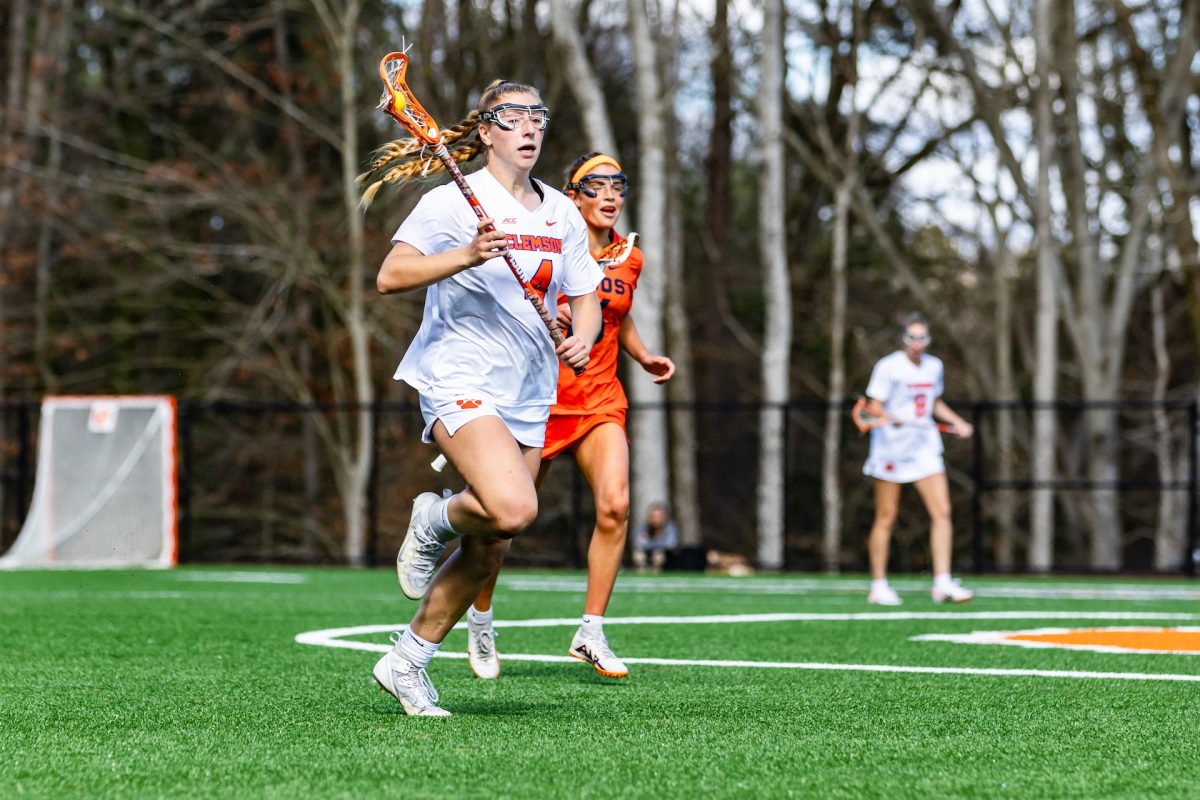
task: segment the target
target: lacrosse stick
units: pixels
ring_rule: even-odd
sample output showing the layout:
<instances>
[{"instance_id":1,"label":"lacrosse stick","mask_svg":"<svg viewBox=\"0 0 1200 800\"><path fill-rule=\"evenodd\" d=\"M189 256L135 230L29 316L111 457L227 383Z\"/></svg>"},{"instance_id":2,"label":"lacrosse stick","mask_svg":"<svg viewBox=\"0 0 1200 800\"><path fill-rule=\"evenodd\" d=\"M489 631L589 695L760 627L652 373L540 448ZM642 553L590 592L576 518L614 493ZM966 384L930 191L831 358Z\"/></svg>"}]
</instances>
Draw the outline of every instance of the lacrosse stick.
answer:
<instances>
[{"instance_id":1,"label":"lacrosse stick","mask_svg":"<svg viewBox=\"0 0 1200 800\"><path fill-rule=\"evenodd\" d=\"M639 233L632 232L622 240L611 243L597 254L596 261L603 268L612 265L621 263L629 257L639 238Z\"/></svg>"},{"instance_id":2,"label":"lacrosse stick","mask_svg":"<svg viewBox=\"0 0 1200 800\"><path fill-rule=\"evenodd\" d=\"M489 218L445 144L441 131L431 115L421 106L406 83L407 57L404 52L392 52L383 57L379 67L379 74L385 85L379 107L415 138L431 149L431 153L442 162L479 220ZM525 297L532 305L547 328L556 347L563 343L564 337L556 322L532 287L520 266L512 255L506 252L502 257L524 291ZM491 233L497 229L491 224L486 230ZM576 374L583 373L581 368L575 370Z\"/></svg>"},{"instance_id":3,"label":"lacrosse stick","mask_svg":"<svg viewBox=\"0 0 1200 800\"><path fill-rule=\"evenodd\" d=\"M933 427L940 432L952 434L958 434L957 430L952 424L935 422L926 423L922 422L905 422L893 419L886 416L873 414L867 407L868 401L866 397L860 396L855 403L851 411L852 420L861 433L865 433L888 424L897 427Z\"/></svg>"}]
</instances>

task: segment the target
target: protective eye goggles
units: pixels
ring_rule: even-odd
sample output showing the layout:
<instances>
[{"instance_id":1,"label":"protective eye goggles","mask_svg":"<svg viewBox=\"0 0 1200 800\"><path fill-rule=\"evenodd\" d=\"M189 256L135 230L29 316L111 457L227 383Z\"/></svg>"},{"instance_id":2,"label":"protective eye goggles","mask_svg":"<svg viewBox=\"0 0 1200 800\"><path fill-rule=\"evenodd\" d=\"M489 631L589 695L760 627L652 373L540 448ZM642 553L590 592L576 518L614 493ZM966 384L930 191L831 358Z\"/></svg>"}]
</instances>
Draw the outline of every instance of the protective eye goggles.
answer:
<instances>
[{"instance_id":1,"label":"protective eye goggles","mask_svg":"<svg viewBox=\"0 0 1200 800\"><path fill-rule=\"evenodd\" d=\"M623 173L602 175L598 174L586 174L574 183L568 184L567 189L579 190L589 197L594 198L606 188L610 188L621 197L625 197L629 189L628 177Z\"/></svg>"},{"instance_id":2,"label":"protective eye goggles","mask_svg":"<svg viewBox=\"0 0 1200 800\"><path fill-rule=\"evenodd\" d=\"M902 338L905 342L918 343L926 343L930 342L932 338L930 334L912 334L905 332L907 333L902 334Z\"/></svg>"},{"instance_id":3,"label":"protective eye goggles","mask_svg":"<svg viewBox=\"0 0 1200 800\"><path fill-rule=\"evenodd\" d=\"M545 130L549 121L549 109L543 105L526 105L503 103L481 113L479 117L481 121L495 124L504 130L511 131L515 129L527 120L532 120L538 130Z\"/></svg>"}]
</instances>

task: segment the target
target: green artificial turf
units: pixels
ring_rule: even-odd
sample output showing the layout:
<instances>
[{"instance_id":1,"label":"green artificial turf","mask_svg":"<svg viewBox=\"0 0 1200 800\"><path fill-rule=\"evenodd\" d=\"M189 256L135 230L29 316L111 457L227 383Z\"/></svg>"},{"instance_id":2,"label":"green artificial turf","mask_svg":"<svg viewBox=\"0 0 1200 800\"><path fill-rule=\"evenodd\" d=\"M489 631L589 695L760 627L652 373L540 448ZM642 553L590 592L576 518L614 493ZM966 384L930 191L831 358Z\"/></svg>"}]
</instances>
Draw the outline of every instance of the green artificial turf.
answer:
<instances>
[{"instance_id":1,"label":"green artificial turf","mask_svg":"<svg viewBox=\"0 0 1200 800\"><path fill-rule=\"evenodd\" d=\"M1200 625L1200 584L1182 581L968 580L981 595L967 606L932 606L923 580L898 581L906 605L896 610L866 606L864 579L770 576L736 579L678 575L621 577L605 629L621 657L821 664L823 669L637 664L624 682L601 678L585 664L504 660L504 653L564 656L573 631L568 625L497 629L503 668L499 681L477 681L462 658L437 658L429 668L450 719L409 718L369 678L377 653L298 644L296 634L323 629L404 624L416 606L400 596L390 570L189 568L170 571L0 572L0 797L577 797L1064 798L1200 796L1200 682L846 671L842 664L1200 675L1200 655L1117 654L911 640L921 634L1074 626ZM497 620L574 619L581 612L583 579L579 572L504 572L496 598ZM775 613L945 612L945 618L621 624L619 618ZM1126 621L955 618L962 612L1188 613L1190 620ZM1097 590L1096 597L1013 597L1013 588ZM1161 598L1105 596L1116 585L1165 593ZM377 631L343 638L383 646L388 634ZM466 635L454 631L442 649L462 654Z\"/></svg>"}]
</instances>

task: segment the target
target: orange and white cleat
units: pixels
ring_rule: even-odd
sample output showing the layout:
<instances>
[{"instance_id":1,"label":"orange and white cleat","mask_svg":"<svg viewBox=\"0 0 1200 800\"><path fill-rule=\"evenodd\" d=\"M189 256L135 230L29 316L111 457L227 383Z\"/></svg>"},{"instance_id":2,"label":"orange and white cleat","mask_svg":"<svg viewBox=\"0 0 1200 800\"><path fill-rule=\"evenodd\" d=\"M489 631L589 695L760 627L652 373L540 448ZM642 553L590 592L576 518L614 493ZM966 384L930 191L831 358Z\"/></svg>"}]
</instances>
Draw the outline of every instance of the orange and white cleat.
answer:
<instances>
[{"instance_id":1,"label":"orange and white cleat","mask_svg":"<svg viewBox=\"0 0 1200 800\"><path fill-rule=\"evenodd\" d=\"M606 677L617 678L624 678L629 676L628 668L613 652L609 646L606 637L602 633L597 636L585 636L582 628L575 634L568 652L574 658L590 663L596 672Z\"/></svg>"}]
</instances>

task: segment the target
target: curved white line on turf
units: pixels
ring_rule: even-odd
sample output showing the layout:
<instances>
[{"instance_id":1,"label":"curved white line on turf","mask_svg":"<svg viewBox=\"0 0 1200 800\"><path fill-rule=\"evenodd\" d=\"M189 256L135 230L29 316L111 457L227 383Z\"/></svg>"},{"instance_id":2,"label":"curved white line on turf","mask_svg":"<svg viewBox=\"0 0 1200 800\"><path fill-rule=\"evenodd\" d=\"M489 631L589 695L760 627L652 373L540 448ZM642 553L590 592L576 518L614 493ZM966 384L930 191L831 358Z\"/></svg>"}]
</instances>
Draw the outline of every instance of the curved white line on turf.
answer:
<instances>
[{"instance_id":1,"label":"curved white line on turf","mask_svg":"<svg viewBox=\"0 0 1200 800\"><path fill-rule=\"evenodd\" d=\"M818 621L998 620L1064 619L1069 620L1168 620L1191 621L1200 620L1200 614L1164 612L1013 611L950 612L931 612L775 613L688 616L605 617L605 625L670 624L734 624L772 622ZM375 649L371 647L359 647L362 643L341 641L341 637L389 632L404 629L406 624L369 625L313 631L299 634L294 638L298 643L355 649ZM578 627L579 617L515 620L496 619L493 623L494 628ZM465 622L459 622L454 629L465 629Z\"/></svg>"},{"instance_id":2,"label":"curved white line on turf","mask_svg":"<svg viewBox=\"0 0 1200 800\"><path fill-rule=\"evenodd\" d=\"M685 666L897 673L976 675L980 676L1200 682L1200 675L1024 669L933 667L812 662L782 662L694 659L635 658L623 658L626 663L668 666ZM835 614L778 613L764 614L721 615L698 617L644 617L606 618L606 624L709 624L751 622L846 620L979 619L1178 619L1197 620L1200 615L1192 614L1133 612L895 612L889 613ZM306 632L295 635L296 643L378 653L388 652L390 644L348 640L341 637L383 633L403 629L406 625L366 625ZM493 625L498 628L572 627L578 626L578 617L564 619L496 620ZM564 655L504 653L502 659L546 663L568 663L576 660ZM438 651L437 657L460 659L467 658L467 653ZM465 627L463 622L455 628Z\"/></svg>"},{"instance_id":3,"label":"curved white line on turf","mask_svg":"<svg viewBox=\"0 0 1200 800\"><path fill-rule=\"evenodd\" d=\"M1067 670L931 667L810 662L780 662L692 659L626 658L622 661L631 664L733 668L790 669L816 671L847 671L856 672L969 675L1003 677L1039 677L1081 679L1183 682L1200 682L1200 675L1083 671ZM321 641L309 633L296 636L296 642L381 653L391 650L391 645L330 639ZM502 660L547 663L576 663L577 659L568 656L554 655L503 653ZM467 659L468 653L438 651L439 658ZM381 626L363 626L376 628Z\"/></svg>"},{"instance_id":4,"label":"curved white line on turf","mask_svg":"<svg viewBox=\"0 0 1200 800\"><path fill-rule=\"evenodd\" d=\"M911 641L937 641L967 644L1003 645L1040 649L1051 649L1074 650L1131 655L1146 654L1167 654L1197 656L1200 652L1192 650L1176 650L1138 649L1104 645L1071 644L1042 641L1014 640L1007 637L1023 635L1062 635L1074 633L1078 629L1060 628L1040 628L1026 630L1004 631L976 631L964 634L927 634L909 637ZM1097 630L1099 632L1114 631L1156 632L1160 630L1141 627L1110 627ZM1172 630L1187 632L1200 632L1200 627L1179 627Z\"/></svg>"}]
</instances>

